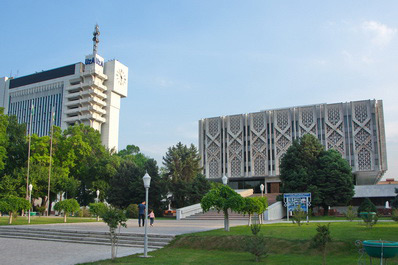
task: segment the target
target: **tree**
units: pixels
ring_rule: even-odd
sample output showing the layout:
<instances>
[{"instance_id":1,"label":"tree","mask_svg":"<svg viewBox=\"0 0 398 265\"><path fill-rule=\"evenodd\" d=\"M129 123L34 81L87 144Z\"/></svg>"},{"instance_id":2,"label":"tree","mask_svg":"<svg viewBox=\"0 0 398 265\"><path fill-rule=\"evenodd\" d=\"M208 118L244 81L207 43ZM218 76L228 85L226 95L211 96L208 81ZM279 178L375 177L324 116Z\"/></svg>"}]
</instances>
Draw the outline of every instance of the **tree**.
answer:
<instances>
[{"instance_id":1,"label":"tree","mask_svg":"<svg viewBox=\"0 0 398 265\"><path fill-rule=\"evenodd\" d=\"M268 201L267 197L257 197L257 201L258 200L260 204L260 208L258 209L259 211L257 213L259 217L260 224L264 223L263 222L263 213L267 210L268 206Z\"/></svg>"},{"instance_id":2,"label":"tree","mask_svg":"<svg viewBox=\"0 0 398 265\"><path fill-rule=\"evenodd\" d=\"M267 256L267 250L266 246L267 240L264 236L264 235L259 234L259 233L261 229L261 225L259 224L255 224L255 223L250 226L253 236L247 237L245 241L246 245L245 243L244 249L255 256L256 258L256 262L259 262L261 257L266 256Z\"/></svg>"},{"instance_id":3,"label":"tree","mask_svg":"<svg viewBox=\"0 0 398 265\"><path fill-rule=\"evenodd\" d=\"M23 210L27 210L31 207L31 203L27 200L25 199L11 195L6 197L5 197L0 200L0 212L7 212L9 215L9 220L8 224L12 224L12 221L13 213Z\"/></svg>"},{"instance_id":4,"label":"tree","mask_svg":"<svg viewBox=\"0 0 398 265\"><path fill-rule=\"evenodd\" d=\"M5 167L5 162L7 155L7 150L6 148L8 144L7 130L8 124L8 119L7 115L4 114L4 108L0 108L0 170L3 170Z\"/></svg>"},{"instance_id":5,"label":"tree","mask_svg":"<svg viewBox=\"0 0 398 265\"><path fill-rule=\"evenodd\" d=\"M358 208L358 214L362 212L377 212L376 206L373 204L369 198L365 198L362 202Z\"/></svg>"},{"instance_id":6,"label":"tree","mask_svg":"<svg viewBox=\"0 0 398 265\"><path fill-rule=\"evenodd\" d=\"M87 205L93 201L96 196L95 193L97 189L100 185L103 191L109 187L101 185L108 183L108 180L116 171L112 162L112 157L109 151L102 145L100 133L96 130L88 126L81 124L68 127L60 136L59 134L60 140L59 146L54 153L55 154L54 163L58 163L62 167L67 167L69 170L69 176L73 177L80 182L77 197L78 201L83 205Z\"/></svg>"},{"instance_id":7,"label":"tree","mask_svg":"<svg viewBox=\"0 0 398 265\"><path fill-rule=\"evenodd\" d=\"M8 125L6 130L7 138L8 138L6 150L7 154L5 161L4 175L13 175L16 170L21 168L26 167L28 146L27 145L26 128L26 124L19 124L16 116L8 116Z\"/></svg>"},{"instance_id":8,"label":"tree","mask_svg":"<svg viewBox=\"0 0 398 265\"><path fill-rule=\"evenodd\" d=\"M164 172L163 178L167 184L168 191L172 194L171 203L174 207L179 208L193 204L198 203L203 196L210 188L210 186L206 178L200 174L201 168L199 163L200 159L200 156L195 146L191 144L190 148L180 142L175 146L170 147L163 158Z\"/></svg>"},{"instance_id":9,"label":"tree","mask_svg":"<svg viewBox=\"0 0 398 265\"><path fill-rule=\"evenodd\" d=\"M70 213L78 211L80 208L80 206L76 199L67 199L56 203L54 207L55 210L58 211L64 211L64 221L66 224L67 219L67 215L71 214Z\"/></svg>"},{"instance_id":10,"label":"tree","mask_svg":"<svg viewBox=\"0 0 398 265\"><path fill-rule=\"evenodd\" d=\"M201 206L204 212L206 212L213 208L215 208L218 212L222 211L224 215L224 230L229 232L229 217L228 210L234 211L239 213L244 205L244 201L241 195L237 193L232 189L228 186L217 183L213 185L213 186L207 194L202 198L201 202Z\"/></svg>"},{"instance_id":11,"label":"tree","mask_svg":"<svg viewBox=\"0 0 398 265\"><path fill-rule=\"evenodd\" d=\"M308 191L312 193L312 203L315 204L318 200L318 191L317 186L313 185L313 181L316 177L317 163L318 155L322 152L324 148L314 136L306 134L301 139L294 141L282 158L281 160L280 167L281 190L283 193L304 192Z\"/></svg>"},{"instance_id":12,"label":"tree","mask_svg":"<svg viewBox=\"0 0 398 265\"><path fill-rule=\"evenodd\" d=\"M261 202L255 197L245 197L247 198L243 198L244 202L244 204L242 208L241 207L241 212L245 214L248 214L249 216L248 226L252 225L251 224L251 218L254 213L256 213L260 212L260 208L262 208Z\"/></svg>"},{"instance_id":13,"label":"tree","mask_svg":"<svg viewBox=\"0 0 398 265\"><path fill-rule=\"evenodd\" d=\"M281 160L280 169L281 174L280 176L282 184L281 189L282 193L307 192L311 192L312 201L312 205L317 206L322 206L326 215L328 212L328 207L335 205L344 205L351 199L354 194L354 187L351 169L346 160L341 157L340 153L334 150L325 151L324 148L316 137L307 134L291 145Z\"/></svg>"},{"instance_id":14,"label":"tree","mask_svg":"<svg viewBox=\"0 0 398 265\"><path fill-rule=\"evenodd\" d=\"M331 149L330 150L321 152L321 153L318 159L318 166L317 175L313 182L317 186L319 194L318 200L318 204L322 206L325 213L328 211L329 206L340 205L346 205L351 200L354 195L354 188L353 179L351 171L351 168L346 160L342 158L341 154L335 150Z\"/></svg>"},{"instance_id":15,"label":"tree","mask_svg":"<svg viewBox=\"0 0 398 265\"><path fill-rule=\"evenodd\" d=\"M327 225L318 225L317 229L317 233L312 239L311 243L311 247L316 248L317 248L322 252L323 256L323 265L327 264L326 263L326 251L327 243L331 241L330 231L329 227L330 223L326 226Z\"/></svg>"},{"instance_id":16,"label":"tree","mask_svg":"<svg viewBox=\"0 0 398 265\"><path fill-rule=\"evenodd\" d=\"M109 179L109 188L107 192L107 201L111 204L122 209L127 208L131 203L138 204L145 200L145 190L142 179L146 172L151 176L151 183L149 193L149 201L150 207L154 209L156 216L162 216L162 210L165 204L162 200L164 199L167 191L163 181L159 175L156 161L154 159L145 157L141 154L137 154L125 160L122 160L116 174Z\"/></svg>"},{"instance_id":17,"label":"tree","mask_svg":"<svg viewBox=\"0 0 398 265\"><path fill-rule=\"evenodd\" d=\"M128 226L126 224L127 218L122 210L117 209L113 207L107 207L102 212L100 216L104 222L108 225L110 230L111 244L111 256L113 261L116 257L116 251L115 247L117 240L117 236L115 232L117 228L121 226L126 227Z\"/></svg>"},{"instance_id":18,"label":"tree","mask_svg":"<svg viewBox=\"0 0 398 265\"><path fill-rule=\"evenodd\" d=\"M395 197L391 203L392 208L397 209L398 209L398 189L396 188L395 187L395 192L396 196Z\"/></svg>"},{"instance_id":19,"label":"tree","mask_svg":"<svg viewBox=\"0 0 398 265\"><path fill-rule=\"evenodd\" d=\"M103 203L101 202L97 202L99 203L90 203L89 206L89 211L92 215L96 215L97 219L96 219L98 223L100 215L101 215L107 210L107 206Z\"/></svg>"}]
</instances>

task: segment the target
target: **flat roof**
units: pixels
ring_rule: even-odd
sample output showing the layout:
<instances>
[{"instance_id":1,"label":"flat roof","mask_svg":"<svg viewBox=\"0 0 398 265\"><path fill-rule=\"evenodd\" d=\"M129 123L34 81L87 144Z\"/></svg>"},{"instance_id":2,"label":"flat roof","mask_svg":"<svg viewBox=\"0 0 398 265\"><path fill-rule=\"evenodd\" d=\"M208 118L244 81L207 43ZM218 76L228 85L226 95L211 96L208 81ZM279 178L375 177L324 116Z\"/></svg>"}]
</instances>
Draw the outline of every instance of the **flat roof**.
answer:
<instances>
[{"instance_id":1,"label":"flat roof","mask_svg":"<svg viewBox=\"0 0 398 265\"><path fill-rule=\"evenodd\" d=\"M395 189L398 188L398 184L386 184L384 185L362 185L354 186L355 195L354 193L353 199L354 198L379 197L394 197L398 195L395 193Z\"/></svg>"},{"instance_id":2,"label":"flat roof","mask_svg":"<svg viewBox=\"0 0 398 265\"><path fill-rule=\"evenodd\" d=\"M65 66L58 68L49 70L21 77L13 79L10 80L9 90L14 88L31 84L45 81L49 80L66 76L75 74L75 65L77 64L73 64Z\"/></svg>"}]
</instances>

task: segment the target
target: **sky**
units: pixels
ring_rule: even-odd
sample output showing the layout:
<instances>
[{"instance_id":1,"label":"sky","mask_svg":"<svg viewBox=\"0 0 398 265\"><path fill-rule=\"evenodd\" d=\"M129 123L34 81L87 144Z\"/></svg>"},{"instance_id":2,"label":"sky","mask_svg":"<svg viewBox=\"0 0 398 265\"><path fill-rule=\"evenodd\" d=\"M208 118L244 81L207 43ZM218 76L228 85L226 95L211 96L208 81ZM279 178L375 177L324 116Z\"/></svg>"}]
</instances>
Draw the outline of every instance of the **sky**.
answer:
<instances>
[{"instance_id":1,"label":"sky","mask_svg":"<svg viewBox=\"0 0 398 265\"><path fill-rule=\"evenodd\" d=\"M324 103L332 103L372 99L383 99L387 146L388 170L384 178L398 178L398 32L398 1L329 1L193 0L144 1L140 0L119 1L115 0L56 1L42 0L33 1L3 0L1 5L0 28L0 76L21 76L66 65L84 61L85 56L92 52L92 34L95 24L99 24L101 33L98 53L107 60L116 59L129 67L128 96L121 101L119 136L119 150L130 144L138 145L145 155L155 158L160 166L168 148L179 143L198 145L198 120L210 117L256 112L261 110Z\"/></svg>"}]
</instances>

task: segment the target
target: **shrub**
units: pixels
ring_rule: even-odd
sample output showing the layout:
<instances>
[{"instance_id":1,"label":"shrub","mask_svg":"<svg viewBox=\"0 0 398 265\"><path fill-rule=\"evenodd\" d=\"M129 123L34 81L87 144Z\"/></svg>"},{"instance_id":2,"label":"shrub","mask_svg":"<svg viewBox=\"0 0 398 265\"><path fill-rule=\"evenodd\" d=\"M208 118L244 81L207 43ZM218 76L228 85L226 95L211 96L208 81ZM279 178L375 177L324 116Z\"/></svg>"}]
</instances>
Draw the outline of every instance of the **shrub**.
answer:
<instances>
[{"instance_id":1,"label":"shrub","mask_svg":"<svg viewBox=\"0 0 398 265\"><path fill-rule=\"evenodd\" d=\"M126 212L127 219L128 218L138 218L138 205L136 204L131 204L127 207Z\"/></svg>"},{"instance_id":2,"label":"shrub","mask_svg":"<svg viewBox=\"0 0 398 265\"><path fill-rule=\"evenodd\" d=\"M65 200L58 202L54 205L54 209L57 211L64 211L64 221L66 224L67 216L67 215L73 212L79 211L80 207L79 203L74 199L65 199Z\"/></svg>"},{"instance_id":3,"label":"shrub","mask_svg":"<svg viewBox=\"0 0 398 265\"><path fill-rule=\"evenodd\" d=\"M398 222L398 209L394 209L392 212L392 220L395 220L393 221Z\"/></svg>"},{"instance_id":4,"label":"shrub","mask_svg":"<svg viewBox=\"0 0 398 265\"><path fill-rule=\"evenodd\" d=\"M391 203L392 208L397 209L398 209L398 190L396 187L395 189L395 193L397 194L396 196Z\"/></svg>"},{"instance_id":5,"label":"shrub","mask_svg":"<svg viewBox=\"0 0 398 265\"><path fill-rule=\"evenodd\" d=\"M361 212L375 212L377 211L376 207L371 201L369 198L365 198L361 204L358 209L358 215Z\"/></svg>"},{"instance_id":6,"label":"shrub","mask_svg":"<svg viewBox=\"0 0 398 265\"><path fill-rule=\"evenodd\" d=\"M22 210L27 210L31 207L31 203L27 200L23 198L17 197L12 195L2 198L0 201L0 212L8 212L9 216L9 224L12 224L12 219L14 215L18 212Z\"/></svg>"},{"instance_id":7,"label":"shrub","mask_svg":"<svg viewBox=\"0 0 398 265\"><path fill-rule=\"evenodd\" d=\"M107 210L107 206L104 203L100 202L98 203L90 203L89 206L89 212L93 215L97 217L97 221L99 221L99 216Z\"/></svg>"},{"instance_id":8,"label":"shrub","mask_svg":"<svg viewBox=\"0 0 398 265\"><path fill-rule=\"evenodd\" d=\"M377 223L378 219L378 215L376 214L371 214L368 212L362 212L361 218L362 218L366 226L366 227L371 228Z\"/></svg>"},{"instance_id":9,"label":"shrub","mask_svg":"<svg viewBox=\"0 0 398 265\"><path fill-rule=\"evenodd\" d=\"M251 231L254 236L255 236L259 233L261 229L261 225L256 223L252 223L254 224L251 224Z\"/></svg>"},{"instance_id":10,"label":"shrub","mask_svg":"<svg viewBox=\"0 0 398 265\"><path fill-rule=\"evenodd\" d=\"M298 226L301 226L301 222L306 219L307 214L305 213L307 212L303 211L300 205L298 205L296 210L293 211L292 222L298 224Z\"/></svg>"},{"instance_id":11,"label":"shrub","mask_svg":"<svg viewBox=\"0 0 398 265\"><path fill-rule=\"evenodd\" d=\"M40 215L42 215L43 216L47 208L44 204L43 206L37 206L35 207L36 211L40 213Z\"/></svg>"},{"instance_id":12,"label":"shrub","mask_svg":"<svg viewBox=\"0 0 398 265\"><path fill-rule=\"evenodd\" d=\"M82 207L76 212L75 212L74 216L79 217L91 217L91 215L89 211L89 209L86 209L88 208L84 206Z\"/></svg>"},{"instance_id":13,"label":"shrub","mask_svg":"<svg viewBox=\"0 0 398 265\"><path fill-rule=\"evenodd\" d=\"M266 239L263 235L256 235L254 236L247 237L245 246L245 250L250 253L254 255L255 255L256 261L256 262L260 261L261 257L267 256Z\"/></svg>"},{"instance_id":14,"label":"shrub","mask_svg":"<svg viewBox=\"0 0 398 265\"><path fill-rule=\"evenodd\" d=\"M331 241L331 239L329 227L330 223L326 226L327 225L318 225L317 229L317 234L312 238L311 242L311 246L312 248L316 248L323 253L323 264L326 264L326 251L327 243Z\"/></svg>"},{"instance_id":15,"label":"shrub","mask_svg":"<svg viewBox=\"0 0 398 265\"><path fill-rule=\"evenodd\" d=\"M111 207L106 207L103 212L102 211L100 216L101 216L103 220L108 226L110 230L111 248L111 256L113 261L116 257L116 244L118 240L118 236L115 232L117 228L118 227L122 226L123 227L127 227L126 223L127 219L124 212L122 210Z\"/></svg>"},{"instance_id":16,"label":"shrub","mask_svg":"<svg viewBox=\"0 0 398 265\"><path fill-rule=\"evenodd\" d=\"M358 214L354 211L353 206L349 205L351 206L348 206L347 211L345 214L346 219L350 221L351 223L353 220L357 215Z\"/></svg>"}]
</instances>

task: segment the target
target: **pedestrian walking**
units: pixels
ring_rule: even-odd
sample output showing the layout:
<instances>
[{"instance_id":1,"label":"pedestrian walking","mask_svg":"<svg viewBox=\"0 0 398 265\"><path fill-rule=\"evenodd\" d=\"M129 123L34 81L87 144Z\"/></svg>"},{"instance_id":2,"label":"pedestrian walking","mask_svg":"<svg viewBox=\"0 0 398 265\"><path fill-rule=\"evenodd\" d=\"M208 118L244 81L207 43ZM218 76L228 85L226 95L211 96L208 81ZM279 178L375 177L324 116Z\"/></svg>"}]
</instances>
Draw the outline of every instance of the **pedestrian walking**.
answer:
<instances>
[{"instance_id":1,"label":"pedestrian walking","mask_svg":"<svg viewBox=\"0 0 398 265\"><path fill-rule=\"evenodd\" d=\"M150 225L152 228L154 221L155 217L154 212L153 210L150 210L150 214L148 215L150 219Z\"/></svg>"},{"instance_id":2,"label":"pedestrian walking","mask_svg":"<svg viewBox=\"0 0 398 265\"><path fill-rule=\"evenodd\" d=\"M142 202L142 203L138 205L139 214L138 219L138 221L139 227L144 226L145 222L145 216L146 202ZM142 222L142 226L141 224Z\"/></svg>"}]
</instances>

